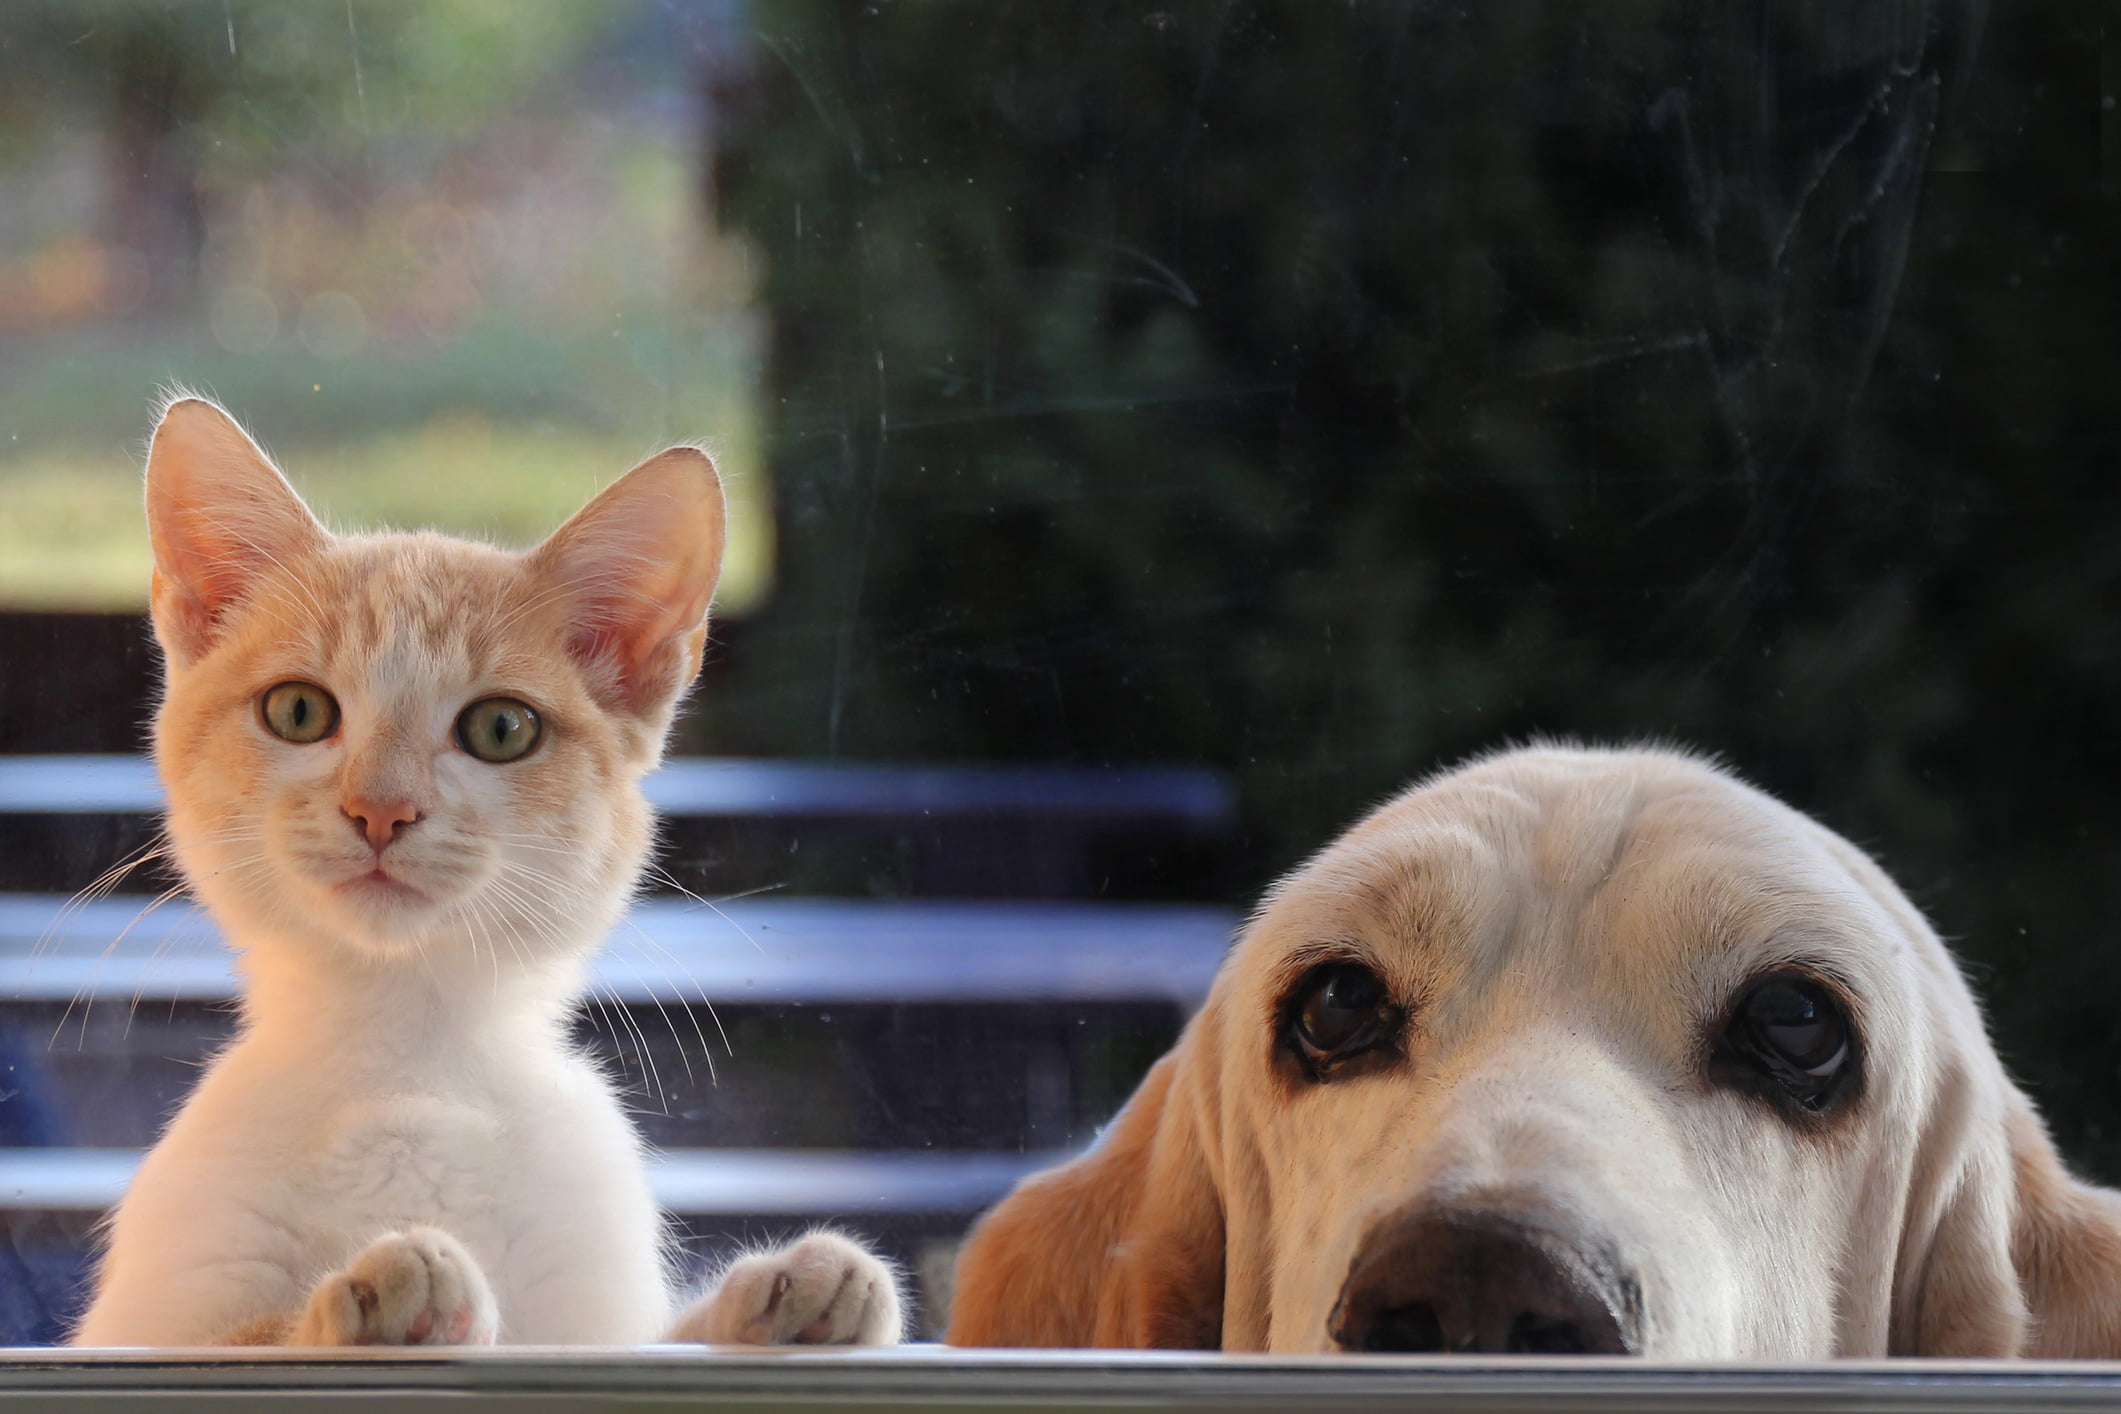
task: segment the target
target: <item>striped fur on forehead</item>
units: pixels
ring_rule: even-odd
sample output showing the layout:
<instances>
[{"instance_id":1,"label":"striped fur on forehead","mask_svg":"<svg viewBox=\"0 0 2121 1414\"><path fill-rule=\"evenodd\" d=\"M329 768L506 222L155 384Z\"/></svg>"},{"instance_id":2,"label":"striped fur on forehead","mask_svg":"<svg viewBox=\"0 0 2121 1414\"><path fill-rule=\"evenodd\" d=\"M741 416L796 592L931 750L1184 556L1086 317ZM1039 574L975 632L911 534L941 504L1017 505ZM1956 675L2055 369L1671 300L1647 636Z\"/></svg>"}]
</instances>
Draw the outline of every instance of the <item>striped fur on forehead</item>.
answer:
<instances>
[{"instance_id":1,"label":"striped fur on forehead","mask_svg":"<svg viewBox=\"0 0 2121 1414\"><path fill-rule=\"evenodd\" d=\"M414 656L458 666L472 678L489 678L506 659L518 673L564 649L539 609L547 588L526 572L519 558L493 548L431 534L373 536L339 541L294 573L311 593L275 595L313 637L321 660L363 662L385 654Z\"/></svg>"},{"instance_id":2,"label":"striped fur on forehead","mask_svg":"<svg viewBox=\"0 0 2121 1414\"><path fill-rule=\"evenodd\" d=\"M334 693L348 696L347 709L388 716L413 702L454 713L479 695L522 695L550 717L569 723L572 748L587 751L596 770L652 764L660 749L660 726L607 710L602 665L573 656L572 586L539 575L522 555L430 532L338 538L307 559L293 561L261 581L251 604L236 614L231 633L200 671L214 664L235 675L223 695L253 693L287 678L314 677Z\"/></svg>"}]
</instances>

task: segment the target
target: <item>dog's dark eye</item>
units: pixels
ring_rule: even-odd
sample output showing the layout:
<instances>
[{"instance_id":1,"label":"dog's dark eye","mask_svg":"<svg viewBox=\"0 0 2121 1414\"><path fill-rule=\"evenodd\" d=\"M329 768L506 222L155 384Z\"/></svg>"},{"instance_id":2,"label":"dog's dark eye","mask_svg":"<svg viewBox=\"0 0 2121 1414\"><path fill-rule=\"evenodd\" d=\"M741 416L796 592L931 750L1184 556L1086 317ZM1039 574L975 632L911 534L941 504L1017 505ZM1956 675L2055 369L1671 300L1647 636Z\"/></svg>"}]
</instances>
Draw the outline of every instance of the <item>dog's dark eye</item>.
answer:
<instances>
[{"instance_id":1,"label":"dog's dark eye","mask_svg":"<svg viewBox=\"0 0 2121 1414\"><path fill-rule=\"evenodd\" d=\"M1304 979L1294 995L1287 1026L1292 1042L1320 1074L1333 1064L1368 1050L1389 1037L1396 1015L1384 985L1370 969L1354 963L1332 963L1317 968Z\"/></svg>"},{"instance_id":2,"label":"dog's dark eye","mask_svg":"<svg viewBox=\"0 0 2121 1414\"><path fill-rule=\"evenodd\" d=\"M1852 1059L1852 1030L1844 1010L1826 987L1809 979L1784 976L1765 980L1744 993L1735 1004L1723 1043L1734 1056L1772 1080L1808 1109L1823 1110Z\"/></svg>"}]
</instances>

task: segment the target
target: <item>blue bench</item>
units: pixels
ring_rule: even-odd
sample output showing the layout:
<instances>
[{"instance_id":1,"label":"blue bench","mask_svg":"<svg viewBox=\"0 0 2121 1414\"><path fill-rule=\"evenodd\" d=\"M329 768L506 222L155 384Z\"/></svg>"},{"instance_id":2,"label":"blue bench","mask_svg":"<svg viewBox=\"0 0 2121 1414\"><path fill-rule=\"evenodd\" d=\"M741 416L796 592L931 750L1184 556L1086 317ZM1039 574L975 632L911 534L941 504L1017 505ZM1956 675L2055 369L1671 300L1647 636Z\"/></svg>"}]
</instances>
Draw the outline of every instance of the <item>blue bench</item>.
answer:
<instances>
[{"instance_id":1,"label":"blue bench","mask_svg":"<svg viewBox=\"0 0 2121 1414\"><path fill-rule=\"evenodd\" d=\"M830 1034L857 1068L881 1064L877 1044L844 1029L842 1011L928 1007L917 1027L960 1006L1047 1004L1059 1014L1112 1006L1178 1019L1200 1001L1240 920L1230 907L1040 897L860 899L766 895L713 903L662 894L638 902L598 956L589 981L598 1006L650 1008L647 1024L712 1039L715 1025L688 1008L832 1008ZM1236 799L1225 777L1197 768L896 765L678 758L647 778L648 797L667 820L773 824L803 840L818 826L921 830L944 852L989 833L1012 834L1027 854L1080 848L1101 830L1218 839L1233 823ZM85 1028L90 1009L119 1007L126 1025L97 1032L98 1044L119 1047L111 1082L129 1095L154 1044L129 1033L143 1004L196 1017L192 1039L236 993L236 975L211 919L184 899L149 908L150 896L120 895L74 904L61 892L0 892L0 1052L16 1047L32 1102L98 1092L53 1088L51 1064L80 1059L51 1049L55 1016ZM841 1216L909 1240L954 1228L1056 1154L1010 1148L907 1149L888 1112L864 1125L868 1148L663 1147L651 1175L664 1208L709 1231L716 1221ZM45 1310L59 1310L53 1286L78 1280L81 1232L121 1191L141 1157L138 1148L81 1147L64 1122L15 1126L17 1148L0 1145L0 1224L29 1223L55 1276L0 1273L0 1287L38 1285ZM147 817L162 808L158 780L142 757L0 756L0 815L21 828L105 829L87 816ZM1049 1073L1029 1080L1034 1091L1067 1084ZM755 1048L743 1057L753 1081L763 1060ZM1032 858L1033 887L1052 883ZM0 1054L0 1097L12 1088ZM16 1242L18 1265L37 1244Z\"/></svg>"}]
</instances>

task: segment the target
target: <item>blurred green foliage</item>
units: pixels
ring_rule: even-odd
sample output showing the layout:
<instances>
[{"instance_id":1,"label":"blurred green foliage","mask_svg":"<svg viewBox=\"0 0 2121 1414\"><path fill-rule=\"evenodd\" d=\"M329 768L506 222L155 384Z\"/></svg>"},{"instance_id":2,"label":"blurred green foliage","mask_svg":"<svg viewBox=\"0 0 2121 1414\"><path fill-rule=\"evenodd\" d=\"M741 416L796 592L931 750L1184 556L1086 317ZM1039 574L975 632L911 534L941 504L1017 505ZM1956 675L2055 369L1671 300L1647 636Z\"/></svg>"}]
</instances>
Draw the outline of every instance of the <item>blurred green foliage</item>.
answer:
<instances>
[{"instance_id":1,"label":"blurred green foliage","mask_svg":"<svg viewBox=\"0 0 2121 1414\"><path fill-rule=\"evenodd\" d=\"M520 101L600 37L637 18L631 8L553 0L359 0L359 4L287 4L272 0L14 0L0 39L0 141L23 143L72 103L169 107L168 123L201 158L231 170L272 170L285 162L290 139L310 148L312 160L369 155L372 142L461 129Z\"/></svg>"},{"instance_id":2,"label":"blurred green foliage","mask_svg":"<svg viewBox=\"0 0 2121 1414\"><path fill-rule=\"evenodd\" d=\"M1659 3L1625 6L1238 3L872 6L839 0L765 0L755 75L728 88L717 181L725 212L766 249L775 350L767 403L785 559L779 592L697 729L701 745L785 754L1200 759L1240 773L1259 884L1420 771L1534 732L1698 745L1876 851L1969 959L2005 1051L2091 1169L2121 1179L2121 1089L2109 1036L2121 978L2121 812L2115 811L2121 513L2113 493L2112 208L2100 196L2098 13L2082 0L1900 4Z\"/></svg>"},{"instance_id":3,"label":"blurred green foliage","mask_svg":"<svg viewBox=\"0 0 2121 1414\"><path fill-rule=\"evenodd\" d=\"M765 591L773 547L755 467L755 343L744 251L720 243L703 219L688 62L655 7L527 3L188 4L138 0L34 0L0 10L0 606L120 609L144 605L148 566L136 482L152 398L173 382L219 397L276 450L320 504L358 524L428 524L525 540L542 534L634 459L676 439L709 441L738 501L722 604L737 613Z\"/></svg>"}]
</instances>

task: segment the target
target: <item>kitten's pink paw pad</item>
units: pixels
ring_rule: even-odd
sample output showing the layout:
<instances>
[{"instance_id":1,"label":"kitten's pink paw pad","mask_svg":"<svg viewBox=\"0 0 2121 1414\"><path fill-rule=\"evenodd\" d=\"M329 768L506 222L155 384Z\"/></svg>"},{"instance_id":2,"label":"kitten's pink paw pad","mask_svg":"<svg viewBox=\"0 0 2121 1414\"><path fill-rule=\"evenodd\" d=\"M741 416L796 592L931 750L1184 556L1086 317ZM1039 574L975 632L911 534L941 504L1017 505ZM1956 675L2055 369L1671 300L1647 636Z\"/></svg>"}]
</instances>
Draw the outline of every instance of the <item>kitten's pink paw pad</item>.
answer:
<instances>
[{"instance_id":1,"label":"kitten's pink paw pad","mask_svg":"<svg viewBox=\"0 0 2121 1414\"><path fill-rule=\"evenodd\" d=\"M313 1293L294 1343L324 1345L493 1344L498 1330L498 1312L481 1269L460 1243L439 1229L419 1228L381 1238L369 1246L343 1271L326 1278Z\"/></svg>"},{"instance_id":2,"label":"kitten's pink paw pad","mask_svg":"<svg viewBox=\"0 0 2121 1414\"><path fill-rule=\"evenodd\" d=\"M901 1305L896 1275L887 1263L850 1240L830 1232L817 1232L774 1252L741 1259L730 1267L714 1290L684 1314L670 1339L720 1344L786 1345L791 1344L877 1345L897 1343L901 1333Z\"/></svg>"}]
</instances>

